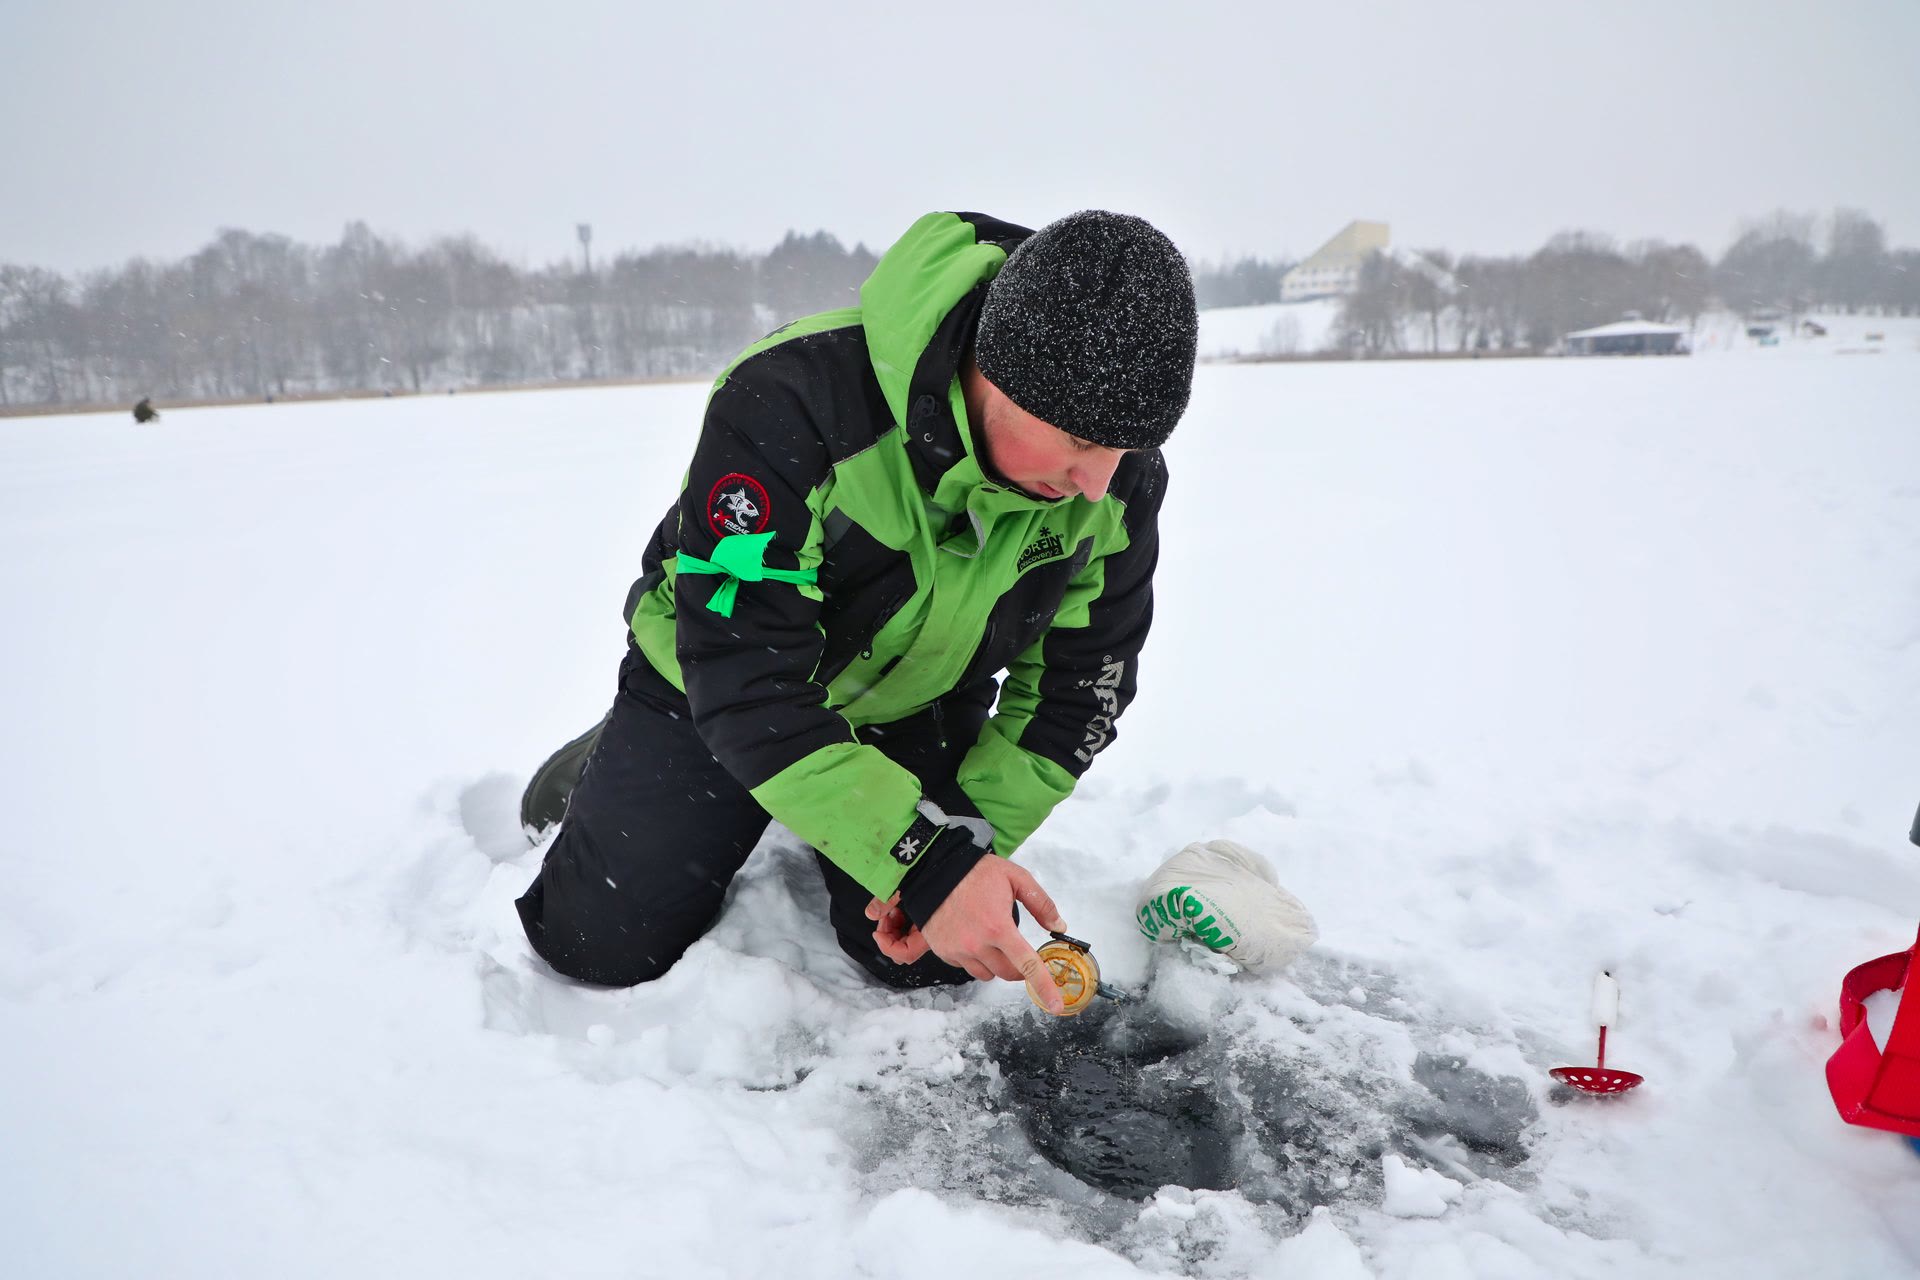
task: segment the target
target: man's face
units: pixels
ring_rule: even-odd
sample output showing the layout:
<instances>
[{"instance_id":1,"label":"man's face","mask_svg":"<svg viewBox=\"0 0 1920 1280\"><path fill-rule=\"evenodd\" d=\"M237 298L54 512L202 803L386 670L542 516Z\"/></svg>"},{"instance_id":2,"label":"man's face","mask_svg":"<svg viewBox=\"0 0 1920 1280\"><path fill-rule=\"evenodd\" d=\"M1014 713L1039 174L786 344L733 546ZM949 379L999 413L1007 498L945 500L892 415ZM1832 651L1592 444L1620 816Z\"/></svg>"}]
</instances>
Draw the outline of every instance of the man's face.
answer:
<instances>
[{"instance_id":1,"label":"man's face","mask_svg":"<svg viewBox=\"0 0 1920 1280\"><path fill-rule=\"evenodd\" d=\"M1080 496L1093 503L1102 499L1121 458L1128 450L1092 444L1051 425L1019 407L973 366L963 380L967 392L968 408L978 427L979 437L991 468L1030 495L1050 499Z\"/></svg>"}]
</instances>

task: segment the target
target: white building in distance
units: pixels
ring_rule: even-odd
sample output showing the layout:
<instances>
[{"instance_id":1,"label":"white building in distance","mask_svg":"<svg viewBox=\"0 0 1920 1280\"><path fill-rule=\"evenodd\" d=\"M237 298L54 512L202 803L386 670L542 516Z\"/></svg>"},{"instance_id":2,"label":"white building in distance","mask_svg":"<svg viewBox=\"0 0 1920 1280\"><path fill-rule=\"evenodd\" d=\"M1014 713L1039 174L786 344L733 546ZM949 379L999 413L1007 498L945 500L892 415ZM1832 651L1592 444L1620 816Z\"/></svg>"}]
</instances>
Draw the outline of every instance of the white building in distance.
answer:
<instances>
[{"instance_id":1,"label":"white building in distance","mask_svg":"<svg viewBox=\"0 0 1920 1280\"><path fill-rule=\"evenodd\" d=\"M1361 265L1370 252L1387 252L1390 238L1389 224L1354 220L1306 259L1287 273L1282 280L1282 302L1294 302L1319 297L1350 294L1357 287Z\"/></svg>"},{"instance_id":2,"label":"white building in distance","mask_svg":"<svg viewBox=\"0 0 1920 1280\"><path fill-rule=\"evenodd\" d=\"M1562 343L1565 354L1576 356L1607 355L1654 355L1689 354L1685 330L1677 326L1644 321L1635 314L1624 320L1567 334Z\"/></svg>"}]
</instances>

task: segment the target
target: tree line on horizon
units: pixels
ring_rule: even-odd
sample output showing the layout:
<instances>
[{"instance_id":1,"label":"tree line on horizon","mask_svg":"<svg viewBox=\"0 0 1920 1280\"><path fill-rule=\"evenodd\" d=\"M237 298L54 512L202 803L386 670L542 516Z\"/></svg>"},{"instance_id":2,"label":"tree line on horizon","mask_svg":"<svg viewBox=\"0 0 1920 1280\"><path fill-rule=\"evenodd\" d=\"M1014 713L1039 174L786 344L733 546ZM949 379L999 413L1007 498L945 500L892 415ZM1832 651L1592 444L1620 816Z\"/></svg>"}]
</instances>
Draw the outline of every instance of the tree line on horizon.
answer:
<instances>
[{"instance_id":1,"label":"tree line on horizon","mask_svg":"<svg viewBox=\"0 0 1920 1280\"><path fill-rule=\"evenodd\" d=\"M0 264L0 406L269 397L336 392L397 392L712 373L752 340L793 317L853 303L877 256L825 232L791 233L764 255L698 245L625 252L604 265L518 268L470 236L444 237L414 249L354 222L336 244L312 248L279 236L224 229L202 250L176 263L134 262L72 278L39 268ZM1780 213L1749 223L1716 263L1691 245L1644 242L1622 248L1596 232L1565 232L1526 256L1373 255L1335 330L1341 350L1361 354L1443 348L1495 351L1544 350L1568 331L1638 313L1646 318L1689 323L1715 305L1750 315L1774 309L1789 316L1815 307L1920 314L1920 251L1888 248L1882 226L1859 211L1839 210L1819 244L1812 215ZM1194 268L1202 308L1277 302L1289 261L1244 258Z\"/></svg>"},{"instance_id":2,"label":"tree line on horizon","mask_svg":"<svg viewBox=\"0 0 1920 1280\"><path fill-rule=\"evenodd\" d=\"M1883 226L1861 210L1841 209L1824 222L1810 214L1781 211L1746 223L1717 263L1692 245L1649 240L1621 247L1610 236L1586 230L1558 233L1531 256L1455 256L1443 249L1369 255L1333 329L1334 352L1349 354L1546 351L1568 333L1632 316L1691 328L1708 310L1724 309L1746 317L1777 316L1789 323L1810 310L1920 315L1920 250L1888 248ZM1195 272L1202 307L1279 302L1287 263L1248 258Z\"/></svg>"},{"instance_id":3,"label":"tree line on horizon","mask_svg":"<svg viewBox=\"0 0 1920 1280\"><path fill-rule=\"evenodd\" d=\"M72 280L49 270L0 264L0 405L114 403L148 397L174 400L256 398L332 392L395 392L713 373L733 354L786 318L852 303L878 258L860 245L848 250L832 234L791 232L770 251L759 255L695 245L623 253L589 271L576 264L520 269L469 236L439 238L415 250L354 222L335 245L311 248L283 236L228 229L188 259L165 264L142 259Z\"/></svg>"}]
</instances>

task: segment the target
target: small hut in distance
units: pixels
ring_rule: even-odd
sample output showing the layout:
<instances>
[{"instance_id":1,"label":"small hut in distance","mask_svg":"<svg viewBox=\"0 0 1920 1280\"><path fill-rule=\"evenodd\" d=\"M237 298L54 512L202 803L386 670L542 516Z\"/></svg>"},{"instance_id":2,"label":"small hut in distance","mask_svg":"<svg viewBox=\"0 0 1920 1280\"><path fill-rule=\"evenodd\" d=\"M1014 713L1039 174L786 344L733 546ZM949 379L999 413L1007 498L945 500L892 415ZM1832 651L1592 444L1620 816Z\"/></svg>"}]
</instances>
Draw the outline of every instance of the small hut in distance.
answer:
<instances>
[{"instance_id":1,"label":"small hut in distance","mask_svg":"<svg viewBox=\"0 0 1920 1280\"><path fill-rule=\"evenodd\" d=\"M1685 330L1677 326L1645 321L1631 314L1624 320L1567 334L1563 340L1565 354L1577 356L1602 355L1686 355L1689 349L1685 341Z\"/></svg>"}]
</instances>

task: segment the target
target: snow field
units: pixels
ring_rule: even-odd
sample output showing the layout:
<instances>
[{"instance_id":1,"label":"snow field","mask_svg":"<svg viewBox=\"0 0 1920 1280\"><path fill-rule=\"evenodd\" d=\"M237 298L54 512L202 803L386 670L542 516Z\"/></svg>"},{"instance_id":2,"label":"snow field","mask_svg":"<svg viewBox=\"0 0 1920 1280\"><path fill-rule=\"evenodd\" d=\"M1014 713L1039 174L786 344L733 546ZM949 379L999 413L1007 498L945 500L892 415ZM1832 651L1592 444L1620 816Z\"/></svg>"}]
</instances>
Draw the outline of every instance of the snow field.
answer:
<instances>
[{"instance_id":1,"label":"snow field","mask_svg":"<svg viewBox=\"0 0 1920 1280\"><path fill-rule=\"evenodd\" d=\"M1012 985L901 997L867 986L834 947L810 857L776 827L748 865L719 924L665 980L623 993L561 983L529 955L510 906L539 862L513 829L518 786L543 755L604 711L621 646L617 607L680 477L705 388L678 386L173 411L153 430L103 416L0 421L0 777L7 779L0 906L0 1218L22 1275L427 1274L970 1276L999 1269L1082 1275L1894 1275L1920 1273L1920 1163L1898 1139L1840 1124L1821 1075L1845 969L1910 944L1920 909L1920 851L1904 842L1920 783L1920 360L1894 349L1878 360L1721 359L1207 367L1172 445L1156 629L1116 745L1021 854L1117 983L1143 993L1138 1018L1192 1034L1191 1080L1252 1129L1320 1108L1347 1123L1297 1164L1348 1181L1323 1209L1265 1199L1291 1176L1249 1135L1236 1140L1238 1190L1163 1188L1140 1201L1101 1192L1044 1160L1005 1103L1011 1083L988 1046L1058 1034ZM1314 914L1323 940L1284 977L1256 980L1132 931L1136 886L1168 853L1213 836L1261 850ZM1407 1128L1435 1059L1518 1085L1533 1110L1518 1166ZM1546 1068L1592 1061L1587 987L1604 965L1624 993L1608 1062L1648 1077L1637 1093L1602 1103L1559 1095Z\"/></svg>"}]
</instances>

